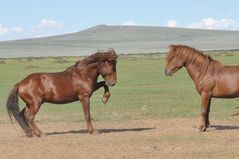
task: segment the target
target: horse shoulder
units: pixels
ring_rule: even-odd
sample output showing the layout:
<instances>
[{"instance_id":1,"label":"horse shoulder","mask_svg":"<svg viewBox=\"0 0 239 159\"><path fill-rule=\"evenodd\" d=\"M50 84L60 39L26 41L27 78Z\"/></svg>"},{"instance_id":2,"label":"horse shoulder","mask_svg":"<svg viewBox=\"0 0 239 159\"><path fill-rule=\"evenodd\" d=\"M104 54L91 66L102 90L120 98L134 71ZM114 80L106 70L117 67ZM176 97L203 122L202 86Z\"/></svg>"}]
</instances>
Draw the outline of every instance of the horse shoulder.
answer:
<instances>
[{"instance_id":1,"label":"horse shoulder","mask_svg":"<svg viewBox=\"0 0 239 159\"><path fill-rule=\"evenodd\" d=\"M82 74L76 73L75 72L72 76L72 81L75 88L76 93L78 94L78 98L80 99L84 98L91 97L91 96L93 92L93 83L82 76Z\"/></svg>"},{"instance_id":2,"label":"horse shoulder","mask_svg":"<svg viewBox=\"0 0 239 159\"><path fill-rule=\"evenodd\" d=\"M214 77L210 75L207 75L205 76L196 83L196 88L200 95L202 92L208 92L210 94L212 91L215 85L215 79Z\"/></svg>"}]
</instances>

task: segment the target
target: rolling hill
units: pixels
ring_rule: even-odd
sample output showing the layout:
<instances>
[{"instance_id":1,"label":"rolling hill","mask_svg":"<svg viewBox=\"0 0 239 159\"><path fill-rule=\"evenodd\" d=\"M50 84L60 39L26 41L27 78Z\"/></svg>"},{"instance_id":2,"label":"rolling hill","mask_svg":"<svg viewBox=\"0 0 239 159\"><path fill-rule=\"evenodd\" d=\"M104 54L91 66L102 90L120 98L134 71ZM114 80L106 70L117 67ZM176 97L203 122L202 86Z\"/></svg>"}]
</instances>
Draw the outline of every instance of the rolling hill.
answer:
<instances>
[{"instance_id":1,"label":"rolling hill","mask_svg":"<svg viewBox=\"0 0 239 159\"><path fill-rule=\"evenodd\" d=\"M40 56L76 56L92 54L98 50L104 50L108 48L114 48L118 54L148 53L163 52L168 51L168 45L172 44L185 44L203 50L224 50L239 49L239 31L229 31L190 29L182 28L176 28L145 26L115 26L100 25L78 32L69 34L47 37L12 41L0 42L0 58L13 57L26 57L31 56L35 57Z\"/></svg>"}]
</instances>

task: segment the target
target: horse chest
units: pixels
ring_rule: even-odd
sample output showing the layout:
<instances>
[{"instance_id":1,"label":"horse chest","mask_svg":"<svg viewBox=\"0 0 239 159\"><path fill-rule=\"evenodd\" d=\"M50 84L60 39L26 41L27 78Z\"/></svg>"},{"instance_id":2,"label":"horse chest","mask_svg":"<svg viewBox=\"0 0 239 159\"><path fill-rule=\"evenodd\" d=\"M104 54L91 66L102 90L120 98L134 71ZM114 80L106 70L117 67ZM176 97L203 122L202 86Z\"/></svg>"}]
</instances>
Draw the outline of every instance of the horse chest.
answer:
<instances>
[{"instance_id":1,"label":"horse chest","mask_svg":"<svg viewBox=\"0 0 239 159\"><path fill-rule=\"evenodd\" d=\"M213 89L214 83L214 79L212 77L208 76L209 77L205 77L197 82L196 83L196 88L199 93L203 92L201 91L207 92L211 91Z\"/></svg>"},{"instance_id":2,"label":"horse chest","mask_svg":"<svg viewBox=\"0 0 239 159\"><path fill-rule=\"evenodd\" d=\"M75 85L77 95L83 95L84 94L85 95L89 95L90 97L93 92L93 86L87 82L82 81L78 83Z\"/></svg>"}]
</instances>

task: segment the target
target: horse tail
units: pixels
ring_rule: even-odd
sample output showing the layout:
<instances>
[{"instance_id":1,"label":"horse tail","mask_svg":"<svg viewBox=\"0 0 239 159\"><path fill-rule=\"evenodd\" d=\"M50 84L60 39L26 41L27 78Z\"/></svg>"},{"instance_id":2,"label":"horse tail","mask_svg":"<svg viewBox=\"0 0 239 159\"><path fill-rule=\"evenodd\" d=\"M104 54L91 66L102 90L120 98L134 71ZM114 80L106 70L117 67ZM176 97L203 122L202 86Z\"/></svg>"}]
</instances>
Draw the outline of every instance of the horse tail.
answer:
<instances>
[{"instance_id":1,"label":"horse tail","mask_svg":"<svg viewBox=\"0 0 239 159\"><path fill-rule=\"evenodd\" d=\"M232 116L236 116L239 115L239 111L234 113L233 112ZM237 110L239 107L235 107Z\"/></svg>"},{"instance_id":2,"label":"horse tail","mask_svg":"<svg viewBox=\"0 0 239 159\"><path fill-rule=\"evenodd\" d=\"M238 116L239 114L239 112L235 112L237 113L233 113L232 116Z\"/></svg>"},{"instance_id":3,"label":"horse tail","mask_svg":"<svg viewBox=\"0 0 239 159\"><path fill-rule=\"evenodd\" d=\"M8 97L6 106L8 114L10 118L12 123L14 123L13 120L15 119L20 126L23 130L25 133L27 129L27 128L25 123L24 123L23 119L20 114L20 110L18 98L18 84L16 84L11 91Z\"/></svg>"}]
</instances>

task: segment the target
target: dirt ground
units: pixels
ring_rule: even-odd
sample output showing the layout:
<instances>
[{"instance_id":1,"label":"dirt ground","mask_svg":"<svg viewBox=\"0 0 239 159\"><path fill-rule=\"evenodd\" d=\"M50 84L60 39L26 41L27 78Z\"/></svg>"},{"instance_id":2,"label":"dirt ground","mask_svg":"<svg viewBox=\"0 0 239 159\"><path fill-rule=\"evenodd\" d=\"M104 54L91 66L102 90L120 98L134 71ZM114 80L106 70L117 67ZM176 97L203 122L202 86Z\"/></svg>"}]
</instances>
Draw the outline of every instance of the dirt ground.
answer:
<instances>
[{"instance_id":1,"label":"dirt ground","mask_svg":"<svg viewBox=\"0 0 239 159\"><path fill-rule=\"evenodd\" d=\"M99 129L102 133L98 135L89 135L85 130L85 126L83 122L79 123L75 122L70 123L66 122L43 123L38 122L39 127L48 134L46 137L38 138L37 137L29 138L25 137L17 126L14 126L9 123L0 124L0 159L77 159L85 158L88 159L165 159L204 158L216 158L214 159L226 158L230 159L235 158L239 158L239 119L215 120L211 120L212 126L206 133L196 132L196 126L199 119L179 118L177 119L161 119L139 120L124 122L93 122L94 126Z\"/></svg>"}]
</instances>

